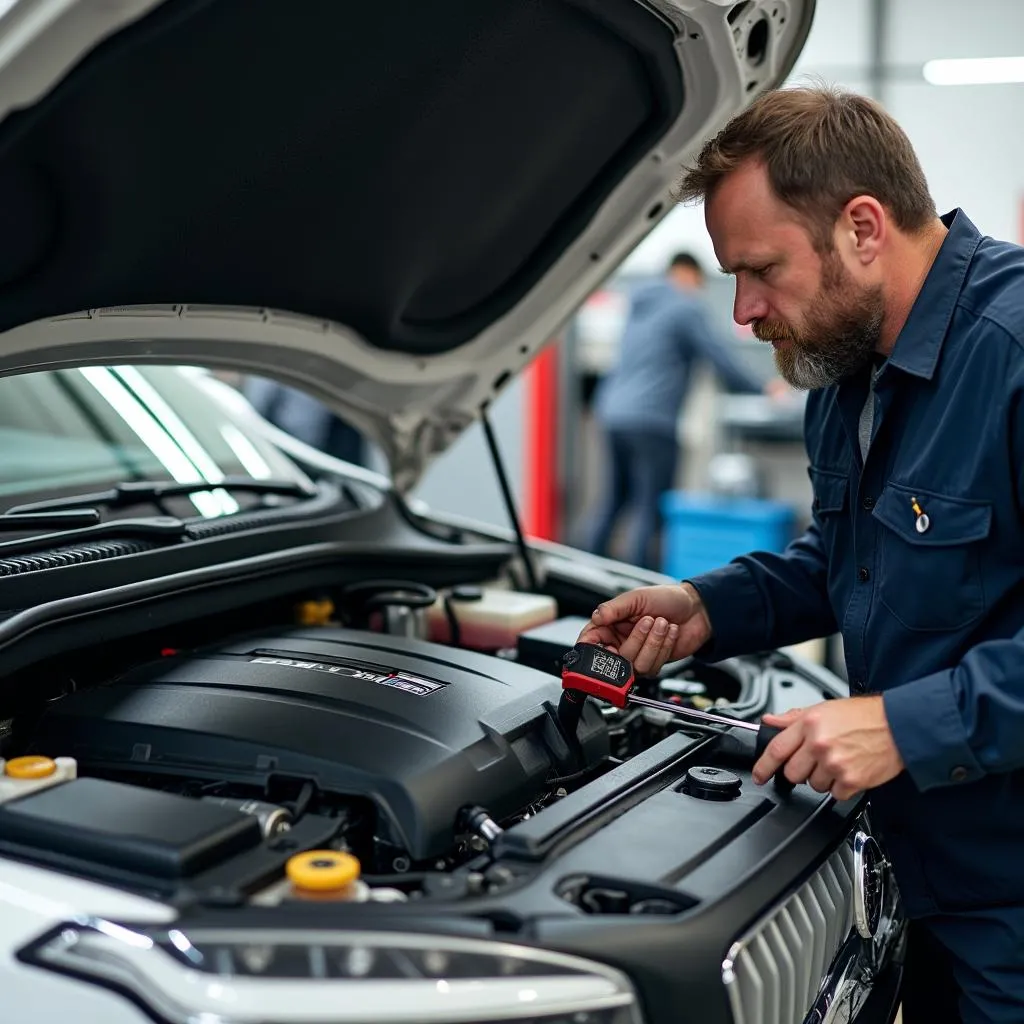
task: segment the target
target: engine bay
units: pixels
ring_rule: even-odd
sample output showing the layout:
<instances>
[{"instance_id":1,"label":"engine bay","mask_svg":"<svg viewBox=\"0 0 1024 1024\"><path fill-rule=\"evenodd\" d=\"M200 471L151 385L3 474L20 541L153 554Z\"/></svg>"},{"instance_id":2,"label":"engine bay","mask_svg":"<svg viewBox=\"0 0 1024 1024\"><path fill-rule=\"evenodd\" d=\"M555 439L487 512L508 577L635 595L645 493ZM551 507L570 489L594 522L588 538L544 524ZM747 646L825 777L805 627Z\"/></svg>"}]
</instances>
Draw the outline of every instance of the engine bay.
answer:
<instances>
[{"instance_id":1,"label":"engine bay","mask_svg":"<svg viewBox=\"0 0 1024 1024\"><path fill-rule=\"evenodd\" d=\"M676 736L675 754L708 741L708 730L646 707L616 708L587 700L575 736L566 736L558 718L561 656L575 644L583 619L557 616L555 602L499 586L445 590L394 580L353 585L337 598L298 602L291 622L135 659L47 701L0 774L0 852L181 903L265 905L312 898L403 902L485 894L503 885L483 882L500 849L535 857L535 823L568 798ZM650 697L700 709L719 706L742 718L764 713L770 696L764 665L739 662L713 666L687 660L637 684ZM719 801L715 786L691 783L692 796ZM798 674L794 702L808 697ZM358 868L337 874L339 857ZM566 898L577 904L587 893L571 891Z\"/></svg>"},{"instance_id":2,"label":"engine bay","mask_svg":"<svg viewBox=\"0 0 1024 1024\"><path fill-rule=\"evenodd\" d=\"M200 654L172 656L128 673L105 686L64 699L41 722L37 743L40 749L65 751L92 774L172 788L187 795L250 798L272 803L292 787L312 791L304 809L347 821L354 834L365 824L373 836L358 844L360 859L377 873L430 867L452 856L453 839L471 808L482 807L493 819L505 821L549 798L557 778L572 771L571 754L551 715L560 693L558 681L535 670L482 655L397 637L325 627L257 637ZM588 709L580 736L589 764L597 764L608 751L607 731L597 706Z\"/></svg>"}]
</instances>

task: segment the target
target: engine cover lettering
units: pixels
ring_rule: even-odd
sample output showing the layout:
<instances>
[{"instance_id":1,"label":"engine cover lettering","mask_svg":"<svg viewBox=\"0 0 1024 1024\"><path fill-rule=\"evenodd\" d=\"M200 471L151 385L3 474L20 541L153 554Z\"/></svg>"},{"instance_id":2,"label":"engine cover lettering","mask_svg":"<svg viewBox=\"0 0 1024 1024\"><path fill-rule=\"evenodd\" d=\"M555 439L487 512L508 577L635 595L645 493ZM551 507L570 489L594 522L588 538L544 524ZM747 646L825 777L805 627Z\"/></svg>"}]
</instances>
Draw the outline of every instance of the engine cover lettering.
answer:
<instances>
[{"instance_id":1,"label":"engine cover lettering","mask_svg":"<svg viewBox=\"0 0 1024 1024\"><path fill-rule=\"evenodd\" d=\"M419 696L426 696L442 688L446 684L399 672L382 669L376 671L355 665L342 663L330 663L273 656L265 656L261 655L250 658L251 664L260 664L322 672L392 687Z\"/></svg>"}]
</instances>

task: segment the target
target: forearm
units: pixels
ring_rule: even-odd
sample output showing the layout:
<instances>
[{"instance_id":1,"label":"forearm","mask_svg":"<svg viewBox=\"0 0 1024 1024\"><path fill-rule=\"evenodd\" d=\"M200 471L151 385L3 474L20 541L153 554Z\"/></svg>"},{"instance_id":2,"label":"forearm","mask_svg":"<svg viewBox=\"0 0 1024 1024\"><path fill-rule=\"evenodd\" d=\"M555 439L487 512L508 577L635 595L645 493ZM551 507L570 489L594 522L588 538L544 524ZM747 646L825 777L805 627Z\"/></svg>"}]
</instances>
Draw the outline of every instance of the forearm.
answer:
<instances>
[{"instance_id":1,"label":"forearm","mask_svg":"<svg viewBox=\"0 0 1024 1024\"><path fill-rule=\"evenodd\" d=\"M736 655L774 648L830 635L838 629L827 592L827 566L816 525L812 527L780 553L756 552L737 559L722 568L687 580L698 591L707 611L713 632L712 640L697 653L706 660L719 660Z\"/></svg>"}]
</instances>

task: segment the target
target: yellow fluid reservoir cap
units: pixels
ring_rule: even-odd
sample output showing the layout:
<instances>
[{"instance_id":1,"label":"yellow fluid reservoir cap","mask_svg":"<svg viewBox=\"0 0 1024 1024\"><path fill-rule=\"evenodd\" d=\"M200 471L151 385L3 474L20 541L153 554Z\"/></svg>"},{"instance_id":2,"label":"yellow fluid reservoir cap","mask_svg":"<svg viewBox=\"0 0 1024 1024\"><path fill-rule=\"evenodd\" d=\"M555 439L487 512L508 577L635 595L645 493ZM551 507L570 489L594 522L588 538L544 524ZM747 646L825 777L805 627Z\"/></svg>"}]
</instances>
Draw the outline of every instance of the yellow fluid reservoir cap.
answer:
<instances>
[{"instance_id":1,"label":"yellow fluid reservoir cap","mask_svg":"<svg viewBox=\"0 0 1024 1024\"><path fill-rule=\"evenodd\" d=\"M331 850L314 850L291 856L286 865L286 874L293 885L300 889L320 892L340 890L356 881L360 875L361 867L359 860L350 854Z\"/></svg>"},{"instance_id":2,"label":"yellow fluid reservoir cap","mask_svg":"<svg viewBox=\"0 0 1024 1024\"><path fill-rule=\"evenodd\" d=\"M23 756L6 761L5 772L8 777L20 779L40 779L48 777L56 772L57 766L53 760L47 757L39 756Z\"/></svg>"},{"instance_id":3,"label":"yellow fluid reservoir cap","mask_svg":"<svg viewBox=\"0 0 1024 1024\"><path fill-rule=\"evenodd\" d=\"M296 617L299 624L309 626L319 626L328 625L335 616L335 607L333 602L328 599L304 601L296 606Z\"/></svg>"}]
</instances>

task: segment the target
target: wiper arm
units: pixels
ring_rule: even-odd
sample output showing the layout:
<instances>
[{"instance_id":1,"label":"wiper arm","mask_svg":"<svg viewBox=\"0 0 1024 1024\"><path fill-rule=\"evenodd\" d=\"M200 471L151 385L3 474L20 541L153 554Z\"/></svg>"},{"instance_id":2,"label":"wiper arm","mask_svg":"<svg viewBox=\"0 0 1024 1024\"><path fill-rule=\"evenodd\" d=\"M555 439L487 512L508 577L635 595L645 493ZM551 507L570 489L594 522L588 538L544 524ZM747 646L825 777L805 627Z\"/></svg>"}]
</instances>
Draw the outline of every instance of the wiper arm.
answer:
<instances>
[{"instance_id":1,"label":"wiper arm","mask_svg":"<svg viewBox=\"0 0 1024 1024\"><path fill-rule=\"evenodd\" d=\"M94 514L96 518L87 522L82 521L73 525L89 525L99 521L98 508L122 508L145 502L155 502L165 498L216 490L225 490L300 498L313 498L318 492L315 486L291 480L254 479L249 477L226 477L219 481L180 482L176 481L132 481L122 482L110 490L44 500L13 507L0 519L0 523L16 515L36 515L40 513L80 509Z\"/></svg>"},{"instance_id":2,"label":"wiper arm","mask_svg":"<svg viewBox=\"0 0 1024 1024\"><path fill-rule=\"evenodd\" d=\"M77 510L59 511L32 511L20 513L10 513L0 516L0 532L13 532L35 530L42 528L58 530L84 528L100 524L101 517L98 509L90 508Z\"/></svg>"}]
</instances>

